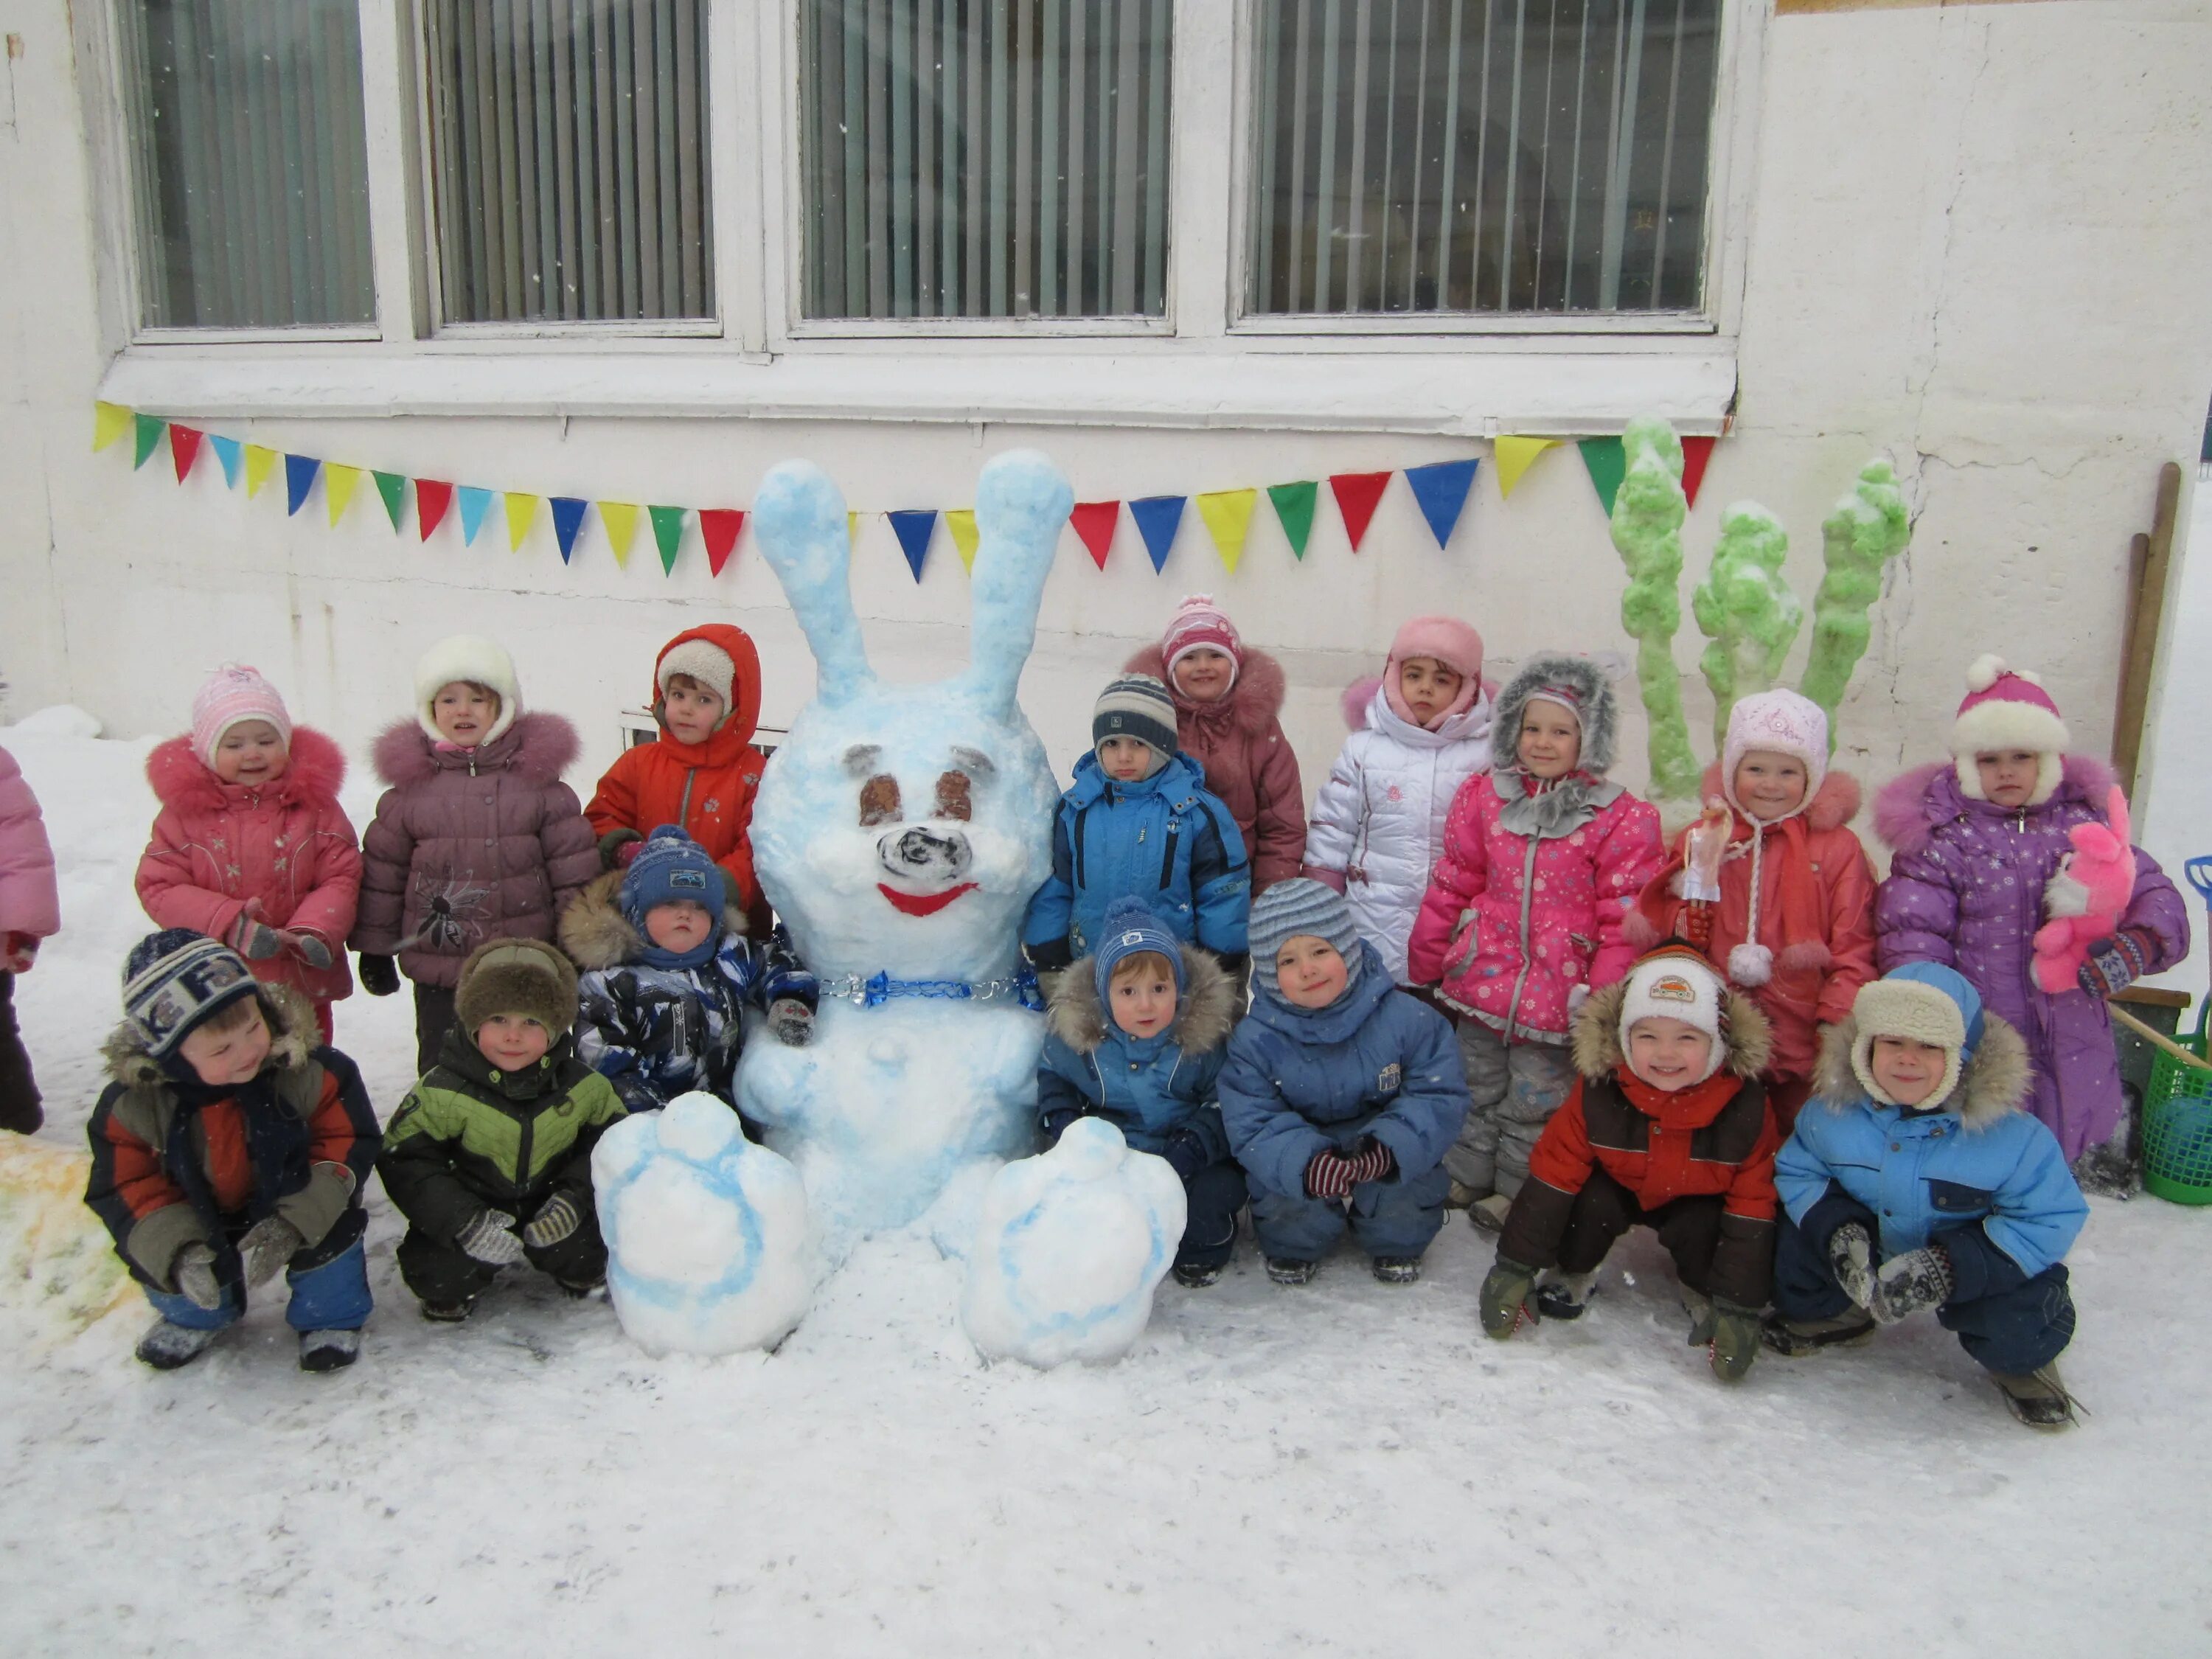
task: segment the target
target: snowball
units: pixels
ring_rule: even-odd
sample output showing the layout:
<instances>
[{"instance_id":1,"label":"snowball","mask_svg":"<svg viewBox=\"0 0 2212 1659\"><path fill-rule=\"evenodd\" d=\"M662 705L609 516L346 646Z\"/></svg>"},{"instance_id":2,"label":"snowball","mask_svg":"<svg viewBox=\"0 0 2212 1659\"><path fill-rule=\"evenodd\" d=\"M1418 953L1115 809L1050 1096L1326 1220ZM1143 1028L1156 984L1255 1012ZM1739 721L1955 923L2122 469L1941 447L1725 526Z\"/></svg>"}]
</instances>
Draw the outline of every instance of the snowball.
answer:
<instances>
[{"instance_id":1,"label":"snowball","mask_svg":"<svg viewBox=\"0 0 2212 1659\"><path fill-rule=\"evenodd\" d=\"M736 1114L714 1095L696 1091L677 1097L664 1111L632 1115L608 1128L593 1151L592 1168L600 1227L609 1250L609 1294L625 1332L647 1352L719 1354L775 1345L795 1326L806 1310L817 1274L803 1182L784 1158L744 1139Z\"/></svg>"},{"instance_id":2,"label":"snowball","mask_svg":"<svg viewBox=\"0 0 2212 1659\"><path fill-rule=\"evenodd\" d=\"M1129 1151L1118 1128L1099 1118L1081 1118L1067 1127L1056 1148L1005 1166L989 1185L970 1255L963 1316L969 1337L986 1356L1015 1358L1045 1369L1074 1359L1099 1364L1118 1358L1133 1344L1149 1321L1154 1290L1172 1261L1187 1219L1182 1183L1163 1158Z\"/></svg>"}]
</instances>

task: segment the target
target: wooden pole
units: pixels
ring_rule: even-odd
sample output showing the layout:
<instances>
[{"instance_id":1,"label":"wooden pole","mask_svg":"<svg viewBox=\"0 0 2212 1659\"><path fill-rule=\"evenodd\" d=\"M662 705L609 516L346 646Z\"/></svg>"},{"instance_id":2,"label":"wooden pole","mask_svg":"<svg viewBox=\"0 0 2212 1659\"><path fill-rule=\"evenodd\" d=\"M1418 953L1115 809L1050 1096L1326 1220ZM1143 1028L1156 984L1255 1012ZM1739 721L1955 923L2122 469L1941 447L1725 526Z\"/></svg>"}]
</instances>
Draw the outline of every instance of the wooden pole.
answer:
<instances>
[{"instance_id":1,"label":"wooden pole","mask_svg":"<svg viewBox=\"0 0 2212 1659\"><path fill-rule=\"evenodd\" d=\"M2124 1010L2108 1002L2107 1008L2112 1018L2160 1049L2199 1070L2212 1071L2212 1062L2199 1056Z\"/></svg>"},{"instance_id":2,"label":"wooden pole","mask_svg":"<svg viewBox=\"0 0 2212 1659\"><path fill-rule=\"evenodd\" d=\"M2112 745L2113 763L2122 787L2131 799L2136 793L2137 772L2167 586L2181 479L2179 465L2168 461L2160 471L2153 526L2147 536L2137 534L2131 545L2131 580L2122 673Z\"/></svg>"}]
</instances>

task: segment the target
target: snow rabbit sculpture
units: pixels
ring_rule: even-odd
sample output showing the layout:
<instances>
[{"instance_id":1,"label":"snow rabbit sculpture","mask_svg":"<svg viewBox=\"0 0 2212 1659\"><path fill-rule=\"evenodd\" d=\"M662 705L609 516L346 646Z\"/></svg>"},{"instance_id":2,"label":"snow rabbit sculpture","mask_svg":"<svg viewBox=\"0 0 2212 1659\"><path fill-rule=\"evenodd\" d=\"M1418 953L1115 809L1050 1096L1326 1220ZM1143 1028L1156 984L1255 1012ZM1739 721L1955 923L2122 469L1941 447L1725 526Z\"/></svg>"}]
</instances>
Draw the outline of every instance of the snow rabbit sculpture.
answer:
<instances>
[{"instance_id":1,"label":"snow rabbit sculpture","mask_svg":"<svg viewBox=\"0 0 2212 1659\"><path fill-rule=\"evenodd\" d=\"M1073 498L1068 483L1043 455L1016 451L989 462L978 482L970 666L957 678L926 686L882 684L868 663L849 589L848 518L840 492L817 467L793 461L772 470L755 496L755 533L806 635L817 666L817 690L763 774L751 830L759 878L823 993L812 1042L803 1048L750 1044L738 1078L739 1104L802 1173L828 1258L840 1261L859 1236L914 1222L963 1173L974 1197L995 1162L1033 1150L1041 1003L1018 952L1018 926L1030 896L1048 875L1055 783L1042 746L1015 700L1045 580Z\"/></svg>"}]
</instances>

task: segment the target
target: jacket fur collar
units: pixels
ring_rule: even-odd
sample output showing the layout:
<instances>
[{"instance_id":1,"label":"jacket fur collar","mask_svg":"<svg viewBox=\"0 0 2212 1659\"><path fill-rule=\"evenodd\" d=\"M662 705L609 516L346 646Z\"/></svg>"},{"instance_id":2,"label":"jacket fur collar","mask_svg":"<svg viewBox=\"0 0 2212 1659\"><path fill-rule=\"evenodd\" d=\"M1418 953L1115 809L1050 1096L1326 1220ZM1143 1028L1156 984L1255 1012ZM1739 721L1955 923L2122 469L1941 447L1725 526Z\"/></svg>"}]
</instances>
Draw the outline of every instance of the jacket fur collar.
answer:
<instances>
[{"instance_id":1,"label":"jacket fur collar","mask_svg":"<svg viewBox=\"0 0 2212 1659\"><path fill-rule=\"evenodd\" d=\"M302 994L287 985L264 981L256 986L256 996L272 1036L270 1060L279 1070L290 1071L304 1065L320 1040L311 1005ZM173 1081L146 1048L142 1036L127 1020L117 1025L103 1044L102 1054L107 1074L115 1081L129 1087L169 1084Z\"/></svg>"},{"instance_id":2,"label":"jacket fur collar","mask_svg":"<svg viewBox=\"0 0 2212 1659\"><path fill-rule=\"evenodd\" d=\"M580 742L572 724L556 714L540 711L521 714L501 736L480 746L476 754L479 768L510 769L529 783L543 786L556 782L580 753ZM450 768L441 764L441 758L414 716L391 724L376 739L372 752L376 774L388 787L403 787L422 784Z\"/></svg>"},{"instance_id":3,"label":"jacket fur collar","mask_svg":"<svg viewBox=\"0 0 2212 1659\"><path fill-rule=\"evenodd\" d=\"M1620 1039L1619 1024L1628 984L1625 979L1591 994L1572 1022L1572 1057L1578 1073L1595 1080L1608 1076L1626 1065L1626 1054ZM1772 1058L1771 1029L1767 1018L1750 998L1731 988L1726 992L1727 1033L1723 1069L1741 1079L1752 1079L1765 1070Z\"/></svg>"},{"instance_id":4,"label":"jacket fur collar","mask_svg":"<svg viewBox=\"0 0 2212 1659\"><path fill-rule=\"evenodd\" d=\"M1198 1056L1212 1051L1225 1042L1236 1016L1237 996L1228 975L1210 954L1187 945L1180 947L1188 985L1167 1034L1185 1054ZM1102 1046L1109 1036L1108 1019L1096 988L1093 957L1085 956L1057 977L1048 1000L1048 1030L1076 1052L1088 1056Z\"/></svg>"},{"instance_id":5,"label":"jacket fur collar","mask_svg":"<svg viewBox=\"0 0 2212 1659\"><path fill-rule=\"evenodd\" d=\"M145 769L149 781L163 807L187 811L216 812L232 808L236 787L225 784L196 752L189 737L180 736L160 744L148 755ZM332 739L309 727L294 727L286 770L260 795L264 803L283 807L334 804L346 772L344 756Z\"/></svg>"},{"instance_id":6,"label":"jacket fur collar","mask_svg":"<svg viewBox=\"0 0 2212 1659\"><path fill-rule=\"evenodd\" d=\"M1229 692L1214 705L1196 705L1185 700L1166 672L1163 651L1155 644L1135 653L1125 665L1125 672L1148 674L1166 683L1180 716L1194 719L1203 726L1222 722L1243 736L1255 738L1267 736L1279 718L1286 696L1286 678L1277 659L1267 652L1247 648L1243 653L1237 675Z\"/></svg>"},{"instance_id":7,"label":"jacket fur collar","mask_svg":"<svg viewBox=\"0 0 2212 1659\"><path fill-rule=\"evenodd\" d=\"M1972 811L1996 817L2012 817L2014 811L1966 799L1957 787L1954 763L1948 760L1927 763L1899 775L1878 791L1874 824L1879 837L1896 852L1912 853L1923 848L1937 827ZM2019 810L2033 815L2064 803L2085 805L2102 818L2105 802L2116 779L2109 764L2084 754L2069 754L2063 757L2060 785L2045 802Z\"/></svg>"},{"instance_id":8,"label":"jacket fur collar","mask_svg":"<svg viewBox=\"0 0 2212 1659\"><path fill-rule=\"evenodd\" d=\"M2010 1024L1984 1009L1983 1042L1963 1068L1952 1095L1941 1109L1956 1114L1967 1131L1984 1129L2020 1109L2031 1084L2031 1063L2025 1041ZM1855 1014L1824 1029L1814 1079L1814 1103L1835 1113L1869 1103L1869 1098L1852 1065L1852 1053L1860 1030Z\"/></svg>"},{"instance_id":9,"label":"jacket fur collar","mask_svg":"<svg viewBox=\"0 0 2212 1659\"><path fill-rule=\"evenodd\" d=\"M619 896L625 872L612 869L590 880L562 914L558 925L559 945L582 971L606 970L638 959L647 941L620 909ZM743 937L748 930L743 909L732 905L723 910L722 927L725 937Z\"/></svg>"}]
</instances>

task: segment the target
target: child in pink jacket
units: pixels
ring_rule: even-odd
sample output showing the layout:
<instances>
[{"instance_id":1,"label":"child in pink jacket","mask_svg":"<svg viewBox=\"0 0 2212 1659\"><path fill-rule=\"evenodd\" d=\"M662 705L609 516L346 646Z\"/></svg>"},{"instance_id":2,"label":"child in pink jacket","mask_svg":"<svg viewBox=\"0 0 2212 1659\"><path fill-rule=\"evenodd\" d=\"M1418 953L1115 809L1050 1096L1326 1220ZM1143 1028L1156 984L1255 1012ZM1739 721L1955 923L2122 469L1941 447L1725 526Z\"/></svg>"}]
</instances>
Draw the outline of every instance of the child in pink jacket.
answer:
<instances>
[{"instance_id":1,"label":"child in pink jacket","mask_svg":"<svg viewBox=\"0 0 2212 1659\"><path fill-rule=\"evenodd\" d=\"M146 773L161 806L135 879L142 905L161 928L191 928L227 944L245 957L258 981L290 985L309 1000L324 1042L331 1040L331 1003L352 993L343 947L354 923L362 869L357 838L337 799L346 767L336 743L313 730L294 727L281 696L255 669L234 665L216 671L194 698L192 732L158 745L149 757Z\"/></svg>"},{"instance_id":2,"label":"child in pink jacket","mask_svg":"<svg viewBox=\"0 0 2212 1659\"><path fill-rule=\"evenodd\" d=\"M38 803L11 755L0 749L0 1128L29 1135L43 1122L42 1103L12 1009L15 976L31 969L42 940L60 930L54 860Z\"/></svg>"},{"instance_id":3,"label":"child in pink jacket","mask_svg":"<svg viewBox=\"0 0 2212 1659\"><path fill-rule=\"evenodd\" d=\"M1637 954L1623 936L1625 919L1665 856L1656 810L1604 778L1613 757L1618 717L1614 696L1601 672L1586 659L1551 653L1531 658L1499 697L1492 732L1492 769L1468 778L1453 797L1441 856L1410 935L1408 969L1413 983L1436 986L1442 1001L1459 1016L1458 1035L1472 1101L1466 1126L1443 1162L1453 1180L1449 1201L1467 1206L1476 1224L1498 1231L1527 1174L1529 1152L1575 1080L1568 1036L1571 1017L1589 993L1621 979Z\"/></svg>"}]
</instances>

